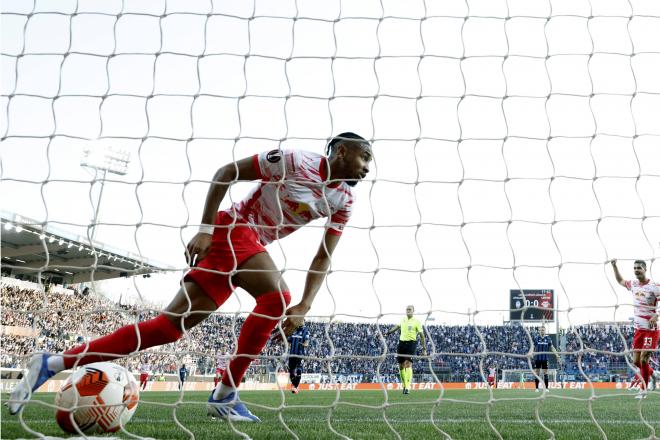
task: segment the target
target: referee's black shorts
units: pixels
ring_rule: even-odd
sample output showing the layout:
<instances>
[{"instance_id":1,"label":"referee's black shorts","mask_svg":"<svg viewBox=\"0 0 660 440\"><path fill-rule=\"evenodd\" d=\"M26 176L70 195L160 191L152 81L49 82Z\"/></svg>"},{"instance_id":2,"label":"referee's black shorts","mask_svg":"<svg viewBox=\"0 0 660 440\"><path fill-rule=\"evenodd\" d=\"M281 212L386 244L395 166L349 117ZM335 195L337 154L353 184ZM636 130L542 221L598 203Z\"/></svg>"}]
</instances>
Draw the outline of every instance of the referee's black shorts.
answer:
<instances>
[{"instance_id":1,"label":"referee's black shorts","mask_svg":"<svg viewBox=\"0 0 660 440\"><path fill-rule=\"evenodd\" d=\"M537 369L542 369L547 370L548 368L548 360L536 360L535 358L534 363L534 368Z\"/></svg>"},{"instance_id":2,"label":"referee's black shorts","mask_svg":"<svg viewBox=\"0 0 660 440\"><path fill-rule=\"evenodd\" d=\"M408 361L412 362L412 355L415 355L416 352L417 342L416 340L410 341L402 341L400 340L398 344L397 353L397 362L400 364L404 362L404 361Z\"/></svg>"}]
</instances>

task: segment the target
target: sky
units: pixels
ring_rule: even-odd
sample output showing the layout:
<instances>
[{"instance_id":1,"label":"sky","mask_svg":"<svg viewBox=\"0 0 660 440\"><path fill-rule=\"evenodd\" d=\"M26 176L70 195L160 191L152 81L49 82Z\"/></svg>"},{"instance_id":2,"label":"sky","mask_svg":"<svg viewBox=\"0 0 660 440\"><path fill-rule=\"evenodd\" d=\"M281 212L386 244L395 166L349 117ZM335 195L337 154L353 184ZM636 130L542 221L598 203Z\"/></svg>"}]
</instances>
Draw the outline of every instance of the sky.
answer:
<instances>
[{"instance_id":1,"label":"sky","mask_svg":"<svg viewBox=\"0 0 660 440\"><path fill-rule=\"evenodd\" d=\"M585 2L465 1L286 1L225 2L215 1L7 1L2 2L1 185L3 208L85 236L100 192L100 176L80 166L83 149L111 146L131 153L127 175L108 175L103 192L96 239L177 268L166 275L98 283L105 295L168 304L185 269L184 247L197 229L210 179L221 165L273 148L291 148L323 152L328 139L342 131L354 131L373 141L374 161L368 178L356 187L356 207L333 258L332 270L309 315L347 320L396 322L413 303L420 317L451 324L500 324L508 319L509 289L554 289L561 325L629 319L631 312L629 294L615 283L607 260L618 258L624 277L632 277L632 260L649 260L649 276L658 278L660 227L660 5L646 1ZM306 271L320 241L324 223L319 221L268 247L292 291L294 302L301 297ZM220 310L230 312L251 310L255 301L239 290ZM253 183L234 184L221 209L245 196Z\"/></svg>"}]
</instances>

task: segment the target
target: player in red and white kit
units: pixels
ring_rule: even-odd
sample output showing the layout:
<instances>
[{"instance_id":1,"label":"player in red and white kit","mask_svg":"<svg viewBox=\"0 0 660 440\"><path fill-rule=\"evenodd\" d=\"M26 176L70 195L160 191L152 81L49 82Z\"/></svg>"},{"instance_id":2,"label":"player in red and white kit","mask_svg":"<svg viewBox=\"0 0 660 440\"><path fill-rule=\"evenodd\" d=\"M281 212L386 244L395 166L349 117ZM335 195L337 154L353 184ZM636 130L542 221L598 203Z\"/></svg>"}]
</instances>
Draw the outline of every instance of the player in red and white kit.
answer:
<instances>
[{"instance_id":1,"label":"player in red and white kit","mask_svg":"<svg viewBox=\"0 0 660 440\"><path fill-rule=\"evenodd\" d=\"M218 386L218 383L224 374L227 366L228 360L231 356L228 352L223 354L217 353L216 358L216 367L214 379L214 386Z\"/></svg>"},{"instance_id":2,"label":"player in red and white kit","mask_svg":"<svg viewBox=\"0 0 660 440\"><path fill-rule=\"evenodd\" d=\"M204 320L227 300L236 287L241 287L255 298L256 306L242 326L235 354L218 385L209 398L207 407L210 415L234 421L259 421L239 399L237 389L249 365L261 352L277 323L286 316L281 329L287 336L302 325L330 265L330 260L353 208L353 186L367 175L372 155L370 143L354 133L342 133L329 142L325 156L310 152L288 150L272 150L228 164L218 169L208 192L199 231L188 244L186 254L193 269L185 276L183 285L167 308L156 318L122 327L113 333L73 348L62 354L36 354L29 360L28 371L13 391L8 402L10 413L16 414L39 386L59 371L88 363L112 360L149 347L171 343L179 339L183 333ZM309 268L301 301L287 310L291 297L281 273L264 246L291 233L312 221L327 217L325 233ZM247 198L224 211L217 211L232 182L260 181Z\"/></svg>"},{"instance_id":3,"label":"player in red and white kit","mask_svg":"<svg viewBox=\"0 0 660 440\"><path fill-rule=\"evenodd\" d=\"M488 373L487 382L490 387L496 387L496 369L494 366L490 366L488 370Z\"/></svg>"},{"instance_id":4,"label":"player in red and white kit","mask_svg":"<svg viewBox=\"0 0 660 440\"><path fill-rule=\"evenodd\" d=\"M641 377L640 392L637 397L642 398L646 397L647 386L653 373L649 360L653 352L658 346L658 340L660 336L658 329L658 314L656 309L660 295L660 286L646 277L646 263L642 260L636 260L633 267L636 280L624 280L619 271L616 260L612 260L612 265L617 282L632 292L633 297L634 317L634 325L635 331L633 339L633 364L639 368L639 373Z\"/></svg>"},{"instance_id":5,"label":"player in red and white kit","mask_svg":"<svg viewBox=\"0 0 660 440\"><path fill-rule=\"evenodd\" d=\"M145 389L147 385L150 372L151 369L149 364L145 361L141 364L140 369L140 386L141 390Z\"/></svg>"},{"instance_id":6,"label":"player in red and white kit","mask_svg":"<svg viewBox=\"0 0 660 440\"><path fill-rule=\"evenodd\" d=\"M657 389L657 383L660 378L660 364L652 355L649 360L649 364L651 369L651 373L650 382L647 388L650 391ZM642 381L640 375L636 374L631 381L630 388L641 387Z\"/></svg>"}]
</instances>

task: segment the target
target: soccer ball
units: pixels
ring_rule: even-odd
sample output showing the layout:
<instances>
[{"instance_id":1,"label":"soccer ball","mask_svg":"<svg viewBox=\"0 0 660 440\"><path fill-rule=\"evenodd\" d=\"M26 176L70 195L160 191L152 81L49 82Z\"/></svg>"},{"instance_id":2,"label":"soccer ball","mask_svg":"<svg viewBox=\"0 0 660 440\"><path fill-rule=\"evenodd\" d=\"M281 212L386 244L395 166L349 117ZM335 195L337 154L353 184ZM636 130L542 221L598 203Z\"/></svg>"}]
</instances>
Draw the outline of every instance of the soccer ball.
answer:
<instances>
[{"instance_id":1,"label":"soccer ball","mask_svg":"<svg viewBox=\"0 0 660 440\"><path fill-rule=\"evenodd\" d=\"M100 362L86 365L78 369L69 377L56 396L55 403L58 407L56 411L56 421L65 432L89 434L114 432L127 424L136 411L139 398L139 388L136 380L126 369L116 364L108 362Z\"/></svg>"}]
</instances>

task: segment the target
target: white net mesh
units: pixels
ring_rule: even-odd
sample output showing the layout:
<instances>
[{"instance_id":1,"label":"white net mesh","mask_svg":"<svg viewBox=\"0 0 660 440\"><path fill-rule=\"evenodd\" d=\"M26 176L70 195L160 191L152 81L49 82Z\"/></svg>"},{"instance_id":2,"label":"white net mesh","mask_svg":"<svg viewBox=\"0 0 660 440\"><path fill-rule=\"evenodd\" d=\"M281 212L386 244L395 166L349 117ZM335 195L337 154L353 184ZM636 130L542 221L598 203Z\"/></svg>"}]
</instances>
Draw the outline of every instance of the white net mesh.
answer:
<instances>
[{"instance_id":1,"label":"white net mesh","mask_svg":"<svg viewBox=\"0 0 660 440\"><path fill-rule=\"evenodd\" d=\"M356 209L333 259L332 268L310 314L313 337L306 366L316 381L398 382L395 339L377 337L399 320L410 303L427 326L429 356L416 363L415 380L442 390L421 407L435 432L451 438L453 426L441 413L442 405L463 400L444 395L444 382L483 382L492 363L500 369L532 369L531 328L508 324L508 289L554 289L557 321L553 329L572 380L587 382L617 369L629 375L630 329L622 324L599 328L597 336L587 322L622 323L632 315L631 298L614 283L607 261L618 258L624 271L636 259L645 259L652 279L660 240L660 125L660 8L654 2L499 1L335 2L81 1L4 1L2 8L2 205L44 225L74 232L93 250L97 240L136 255L165 261L170 275L90 287L116 297L60 311L78 323L64 332L89 337L106 333L114 326L143 319L159 308L188 268L182 259L184 246L197 228L210 177L219 166L272 148L300 148L321 153L331 136L350 129L373 141L374 163L367 182L356 186ZM213 375L217 355L231 354L241 318L254 307L246 293L235 294L219 312L176 344L155 349L147 362L170 374L183 362L194 362L198 372ZM22 366L26 355L36 350L59 351L75 342L42 334L58 326L51 306L69 302L35 291L20 303L4 302L3 325L36 328L40 335L10 336L3 345L3 366ZM268 248L297 299L325 224L320 221ZM79 166L81 152L90 145L117 147L131 156L125 175L94 173ZM350 418L334 416L347 406L343 392L337 391L329 403L315 406L328 416L321 421L334 435L351 437ZM270 346L248 377L271 382L283 366L282 347ZM399 404L385 399L352 405L374 411L395 439L405 431L389 414ZM281 400L260 407L279 418L279 430L303 438L283 416L291 403ZM607 438L609 428L594 414L594 402L603 395L592 392L576 397L588 407L589 424ZM499 396L490 389L482 416L491 434L501 439L506 429L490 418ZM539 398L532 423L553 437L557 427L543 418ZM236 183L221 207L246 195L249 185ZM655 433L658 425L638 406L635 421ZM177 416L181 401L164 403L175 415L169 422L190 433ZM10 269L22 266L3 246L3 266ZM89 281L99 280L105 260L100 254ZM33 272L54 275L47 259ZM122 295L134 292L141 298L127 307ZM134 355L125 364L136 370L143 359ZM592 366L606 361L605 373Z\"/></svg>"}]
</instances>

